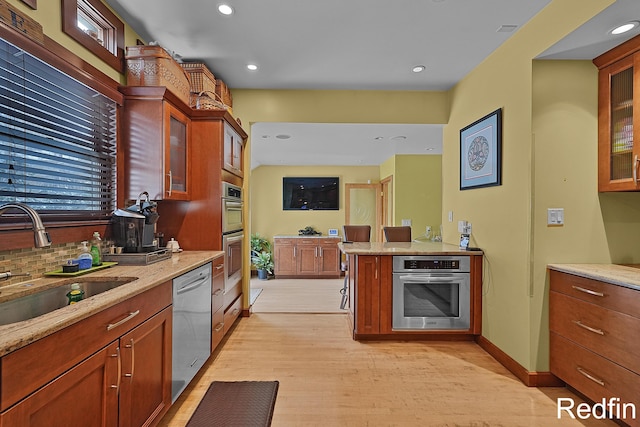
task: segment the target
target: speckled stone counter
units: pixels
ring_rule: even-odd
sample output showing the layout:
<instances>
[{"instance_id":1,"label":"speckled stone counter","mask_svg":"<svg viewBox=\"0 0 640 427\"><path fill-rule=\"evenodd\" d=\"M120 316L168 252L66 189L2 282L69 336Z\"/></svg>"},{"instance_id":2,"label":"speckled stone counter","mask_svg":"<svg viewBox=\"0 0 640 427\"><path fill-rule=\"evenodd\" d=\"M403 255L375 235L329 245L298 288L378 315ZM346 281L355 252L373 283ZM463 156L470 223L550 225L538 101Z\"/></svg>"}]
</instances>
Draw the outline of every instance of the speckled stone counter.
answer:
<instances>
[{"instance_id":1,"label":"speckled stone counter","mask_svg":"<svg viewBox=\"0 0 640 427\"><path fill-rule=\"evenodd\" d=\"M483 255L483 251L470 251L462 249L458 246L439 242L380 242L362 243L358 242L350 243L343 242L338 245L341 251L347 254L362 255L465 255L474 256Z\"/></svg>"},{"instance_id":2,"label":"speckled stone counter","mask_svg":"<svg viewBox=\"0 0 640 427\"><path fill-rule=\"evenodd\" d=\"M223 256L224 252L218 251L186 251L173 254L172 258L145 266L123 266L119 265L82 275L77 278L100 277L120 278L127 277L137 279L119 287L83 300L76 304L67 306L30 320L0 326L0 356L16 350L32 342L51 334L79 321L185 273L218 257ZM9 300L55 286L61 281L68 282L69 277L48 277L0 287L0 302Z\"/></svg>"},{"instance_id":3,"label":"speckled stone counter","mask_svg":"<svg viewBox=\"0 0 640 427\"><path fill-rule=\"evenodd\" d=\"M640 266L635 266L612 264L549 264L548 268L554 270L604 282L629 288L640 291Z\"/></svg>"}]
</instances>

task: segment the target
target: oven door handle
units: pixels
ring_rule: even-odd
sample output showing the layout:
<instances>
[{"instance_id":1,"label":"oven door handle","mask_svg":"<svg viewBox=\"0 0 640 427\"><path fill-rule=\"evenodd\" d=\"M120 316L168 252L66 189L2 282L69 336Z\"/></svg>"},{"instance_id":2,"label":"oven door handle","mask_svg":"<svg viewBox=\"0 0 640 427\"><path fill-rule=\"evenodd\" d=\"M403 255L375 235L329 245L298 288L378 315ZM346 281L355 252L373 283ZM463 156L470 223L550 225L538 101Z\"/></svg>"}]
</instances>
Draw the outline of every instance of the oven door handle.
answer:
<instances>
[{"instance_id":1,"label":"oven door handle","mask_svg":"<svg viewBox=\"0 0 640 427\"><path fill-rule=\"evenodd\" d=\"M414 274L409 275L402 275L398 277L402 282L407 283L425 283L423 282L432 283L450 283L458 280L453 276L447 277L426 275Z\"/></svg>"},{"instance_id":2,"label":"oven door handle","mask_svg":"<svg viewBox=\"0 0 640 427\"><path fill-rule=\"evenodd\" d=\"M237 202L226 200L224 201L225 209L228 210L241 210L243 206L243 202Z\"/></svg>"}]
</instances>

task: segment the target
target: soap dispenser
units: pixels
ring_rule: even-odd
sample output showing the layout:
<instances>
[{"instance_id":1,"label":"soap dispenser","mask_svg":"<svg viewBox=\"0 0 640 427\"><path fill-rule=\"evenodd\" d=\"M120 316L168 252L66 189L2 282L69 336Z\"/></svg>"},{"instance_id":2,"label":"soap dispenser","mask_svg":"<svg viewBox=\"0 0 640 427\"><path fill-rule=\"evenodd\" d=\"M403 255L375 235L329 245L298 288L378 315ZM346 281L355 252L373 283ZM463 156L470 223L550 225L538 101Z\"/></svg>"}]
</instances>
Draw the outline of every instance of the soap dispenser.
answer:
<instances>
[{"instance_id":1,"label":"soap dispenser","mask_svg":"<svg viewBox=\"0 0 640 427\"><path fill-rule=\"evenodd\" d=\"M91 243L90 253L92 257L92 266L96 267L102 265L101 254L101 247L102 243L99 232L94 232L93 237Z\"/></svg>"},{"instance_id":2,"label":"soap dispenser","mask_svg":"<svg viewBox=\"0 0 640 427\"><path fill-rule=\"evenodd\" d=\"M71 285L71 289L66 295L68 299L68 305L71 305L76 303L82 300L84 295L84 291L80 289L80 285L78 283L74 283Z\"/></svg>"},{"instance_id":3,"label":"soap dispenser","mask_svg":"<svg viewBox=\"0 0 640 427\"><path fill-rule=\"evenodd\" d=\"M79 270L83 270L91 268L93 259L88 246L88 241L82 241L81 253L78 258Z\"/></svg>"}]
</instances>

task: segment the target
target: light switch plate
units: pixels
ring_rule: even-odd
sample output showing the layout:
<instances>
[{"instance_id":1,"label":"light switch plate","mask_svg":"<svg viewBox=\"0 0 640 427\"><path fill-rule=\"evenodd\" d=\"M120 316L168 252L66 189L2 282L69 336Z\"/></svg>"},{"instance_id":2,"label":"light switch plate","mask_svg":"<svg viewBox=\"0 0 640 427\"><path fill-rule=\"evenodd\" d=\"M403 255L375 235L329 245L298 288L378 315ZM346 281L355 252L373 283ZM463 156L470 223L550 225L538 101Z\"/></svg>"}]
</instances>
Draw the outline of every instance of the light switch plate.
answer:
<instances>
[{"instance_id":1,"label":"light switch plate","mask_svg":"<svg viewBox=\"0 0 640 427\"><path fill-rule=\"evenodd\" d=\"M562 208L548 208L547 217L547 224L550 225L563 225L564 223L564 209Z\"/></svg>"},{"instance_id":2,"label":"light switch plate","mask_svg":"<svg viewBox=\"0 0 640 427\"><path fill-rule=\"evenodd\" d=\"M411 226L412 224L412 220L410 219L402 219L401 223L403 227L404 226Z\"/></svg>"}]
</instances>

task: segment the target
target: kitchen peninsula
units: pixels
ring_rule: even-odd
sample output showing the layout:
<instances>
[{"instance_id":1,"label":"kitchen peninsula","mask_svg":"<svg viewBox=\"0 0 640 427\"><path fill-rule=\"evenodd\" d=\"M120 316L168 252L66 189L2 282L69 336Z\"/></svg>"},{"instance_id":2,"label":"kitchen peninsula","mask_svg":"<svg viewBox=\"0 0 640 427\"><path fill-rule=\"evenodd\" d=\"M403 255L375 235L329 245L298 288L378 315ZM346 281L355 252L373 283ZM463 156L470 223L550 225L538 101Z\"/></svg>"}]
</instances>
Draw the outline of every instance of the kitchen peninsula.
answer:
<instances>
[{"instance_id":1,"label":"kitchen peninsula","mask_svg":"<svg viewBox=\"0 0 640 427\"><path fill-rule=\"evenodd\" d=\"M482 303L482 272L483 252L461 249L457 246L439 242L393 242L351 243L341 242L338 247L348 258L348 268L346 282L349 314L354 340L372 339L457 340L471 340L481 333Z\"/></svg>"}]
</instances>

